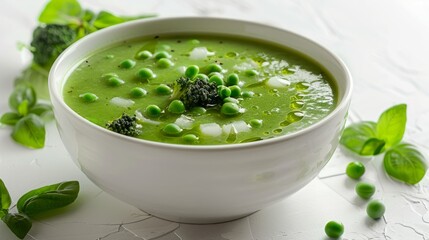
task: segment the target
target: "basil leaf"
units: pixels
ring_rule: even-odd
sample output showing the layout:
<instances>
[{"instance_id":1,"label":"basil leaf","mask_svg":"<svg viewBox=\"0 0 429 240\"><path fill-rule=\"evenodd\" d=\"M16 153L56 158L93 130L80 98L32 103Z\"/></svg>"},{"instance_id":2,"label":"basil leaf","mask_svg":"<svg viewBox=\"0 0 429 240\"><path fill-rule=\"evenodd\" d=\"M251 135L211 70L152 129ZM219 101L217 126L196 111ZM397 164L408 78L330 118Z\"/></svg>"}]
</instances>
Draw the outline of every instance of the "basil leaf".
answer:
<instances>
[{"instance_id":1,"label":"basil leaf","mask_svg":"<svg viewBox=\"0 0 429 240\"><path fill-rule=\"evenodd\" d=\"M386 143L386 147L387 149L399 143L402 139L405 132L406 120L407 120L406 115L406 108L407 108L406 104L400 104L392 107L383 112L379 118L377 124L377 138L384 140Z\"/></svg>"},{"instance_id":2,"label":"basil leaf","mask_svg":"<svg viewBox=\"0 0 429 240\"><path fill-rule=\"evenodd\" d=\"M30 230L32 226L32 222L31 221L28 217L23 214L15 213L9 213L2 219L13 233L20 239L24 239L27 234Z\"/></svg>"},{"instance_id":3,"label":"basil leaf","mask_svg":"<svg viewBox=\"0 0 429 240\"><path fill-rule=\"evenodd\" d=\"M11 198L7 189L3 181L0 178L0 219L4 217L8 212L9 208L11 204Z\"/></svg>"},{"instance_id":4,"label":"basil leaf","mask_svg":"<svg viewBox=\"0 0 429 240\"><path fill-rule=\"evenodd\" d=\"M26 85L18 85L20 86L16 86L9 98L9 104L10 108L20 113L20 108L24 108L23 107L23 102L27 101L26 109L30 108L34 106L36 102L36 94L33 88Z\"/></svg>"},{"instance_id":5,"label":"basil leaf","mask_svg":"<svg viewBox=\"0 0 429 240\"><path fill-rule=\"evenodd\" d=\"M18 107L18 113L22 116L26 116L28 113L28 109L29 109L28 105L29 103L27 99L26 99L20 103Z\"/></svg>"},{"instance_id":6,"label":"basil leaf","mask_svg":"<svg viewBox=\"0 0 429 240\"><path fill-rule=\"evenodd\" d=\"M375 138L369 138L364 144L359 154L363 156L371 156L376 155L384 151L385 141Z\"/></svg>"},{"instance_id":7,"label":"basil leaf","mask_svg":"<svg viewBox=\"0 0 429 240\"><path fill-rule=\"evenodd\" d=\"M10 125L12 126L16 124L22 117L20 114L13 112L7 112L1 116L0 121L1 124Z\"/></svg>"},{"instance_id":8,"label":"basil leaf","mask_svg":"<svg viewBox=\"0 0 429 240\"><path fill-rule=\"evenodd\" d=\"M105 11L101 11L96 17L92 25L98 29L100 29L105 28L113 25L133 20L139 19L153 17L157 15L151 14L136 16L130 16L132 17L126 16L117 16L109 12Z\"/></svg>"},{"instance_id":9,"label":"basil leaf","mask_svg":"<svg viewBox=\"0 0 429 240\"><path fill-rule=\"evenodd\" d=\"M343 133L340 140L341 144L350 150L358 154L362 152L366 142L370 139L375 138L376 134L376 122L364 121L357 123L353 124L344 129ZM365 149L365 154L367 151Z\"/></svg>"},{"instance_id":10,"label":"basil leaf","mask_svg":"<svg viewBox=\"0 0 429 240\"><path fill-rule=\"evenodd\" d=\"M99 29L100 29L111 26L117 24L127 21L122 18L106 11L101 11L97 16L95 19L94 23L93 21L93 26Z\"/></svg>"},{"instance_id":11,"label":"basil leaf","mask_svg":"<svg viewBox=\"0 0 429 240\"><path fill-rule=\"evenodd\" d=\"M41 118L34 114L29 114L18 121L14 127L11 135L14 140L19 143L27 147L31 148L35 148L35 149L44 147L45 137L45 128L44 123Z\"/></svg>"},{"instance_id":12,"label":"basil leaf","mask_svg":"<svg viewBox=\"0 0 429 240\"><path fill-rule=\"evenodd\" d=\"M25 194L19 199L17 204L17 208L20 213L24 213L31 217L48 211L66 206L74 202L78 195L79 191L79 181L69 181L67 182L63 182L47 186L41 188L35 189Z\"/></svg>"},{"instance_id":13,"label":"basil leaf","mask_svg":"<svg viewBox=\"0 0 429 240\"><path fill-rule=\"evenodd\" d=\"M390 149L385 153L384 160L384 167L387 174L394 178L409 184L415 184L419 182L425 175L428 167L425 161L424 157L414 146L410 144L402 143Z\"/></svg>"},{"instance_id":14,"label":"basil leaf","mask_svg":"<svg viewBox=\"0 0 429 240\"><path fill-rule=\"evenodd\" d=\"M53 119L54 118L52 108L51 106L52 105L39 103L40 104L37 104L32 108L29 110L29 113L32 113L37 115L40 117L46 122Z\"/></svg>"},{"instance_id":15,"label":"basil leaf","mask_svg":"<svg viewBox=\"0 0 429 240\"><path fill-rule=\"evenodd\" d=\"M75 24L80 25L80 18L82 14L82 10L81 6L77 0L51 0L45 7L41 13L38 20L42 23L49 24L65 24L63 25L71 24Z\"/></svg>"}]
</instances>

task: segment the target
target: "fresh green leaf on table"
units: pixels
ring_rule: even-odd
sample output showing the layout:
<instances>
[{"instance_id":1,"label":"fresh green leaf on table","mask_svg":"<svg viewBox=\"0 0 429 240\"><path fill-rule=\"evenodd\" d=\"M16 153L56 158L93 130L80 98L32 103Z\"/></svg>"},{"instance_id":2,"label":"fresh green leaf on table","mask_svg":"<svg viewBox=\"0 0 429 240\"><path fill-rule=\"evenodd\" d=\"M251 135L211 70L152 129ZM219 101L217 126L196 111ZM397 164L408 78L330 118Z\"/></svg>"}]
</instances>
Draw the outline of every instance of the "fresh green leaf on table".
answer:
<instances>
[{"instance_id":1,"label":"fresh green leaf on table","mask_svg":"<svg viewBox=\"0 0 429 240\"><path fill-rule=\"evenodd\" d=\"M77 0L50 0L41 13L38 20L42 23L49 24L60 24L67 25L71 24L76 25L80 25L81 21L82 13L82 8L80 4Z\"/></svg>"},{"instance_id":2,"label":"fresh green leaf on table","mask_svg":"<svg viewBox=\"0 0 429 240\"><path fill-rule=\"evenodd\" d=\"M16 123L14 127L11 135L14 140L19 143L27 147L36 149L44 147L45 137L45 126L43 120L35 114L29 114L21 119Z\"/></svg>"},{"instance_id":3,"label":"fresh green leaf on table","mask_svg":"<svg viewBox=\"0 0 429 240\"><path fill-rule=\"evenodd\" d=\"M8 212L9 208L11 204L11 198L7 189L1 178L0 181L0 219L2 219Z\"/></svg>"},{"instance_id":4,"label":"fresh green leaf on table","mask_svg":"<svg viewBox=\"0 0 429 240\"><path fill-rule=\"evenodd\" d=\"M94 20L93 25L95 28L100 29L104 28L121 23L133 20L151 17L156 16L154 15L144 15L132 17L124 16L118 16L106 11L101 11Z\"/></svg>"},{"instance_id":5,"label":"fresh green leaf on table","mask_svg":"<svg viewBox=\"0 0 429 240\"><path fill-rule=\"evenodd\" d=\"M419 182L425 175L428 167L425 162L424 157L415 147L410 144L402 143L392 148L387 151L384 157L384 167L388 175L394 178L409 184L415 184Z\"/></svg>"},{"instance_id":6,"label":"fresh green leaf on table","mask_svg":"<svg viewBox=\"0 0 429 240\"><path fill-rule=\"evenodd\" d=\"M7 112L2 115L0 119L0 123L3 124L12 126L16 124L22 117L21 115L15 112Z\"/></svg>"},{"instance_id":7,"label":"fresh green leaf on table","mask_svg":"<svg viewBox=\"0 0 429 240\"><path fill-rule=\"evenodd\" d=\"M26 110L21 109L25 107L26 109L30 108L35 105L36 101L37 101L36 94L33 88L26 85L18 85L20 86L16 86L9 98L9 105L11 109L16 111L19 113ZM27 101L27 103L23 102Z\"/></svg>"},{"instance_id":8,"label":"fresh green leaf on table","mask_svg":"<svg viewBox=\"0 0 429 240\"><path fill-rule=\"evenodd\" d=\"M356 123L351 125L345 129L340 140L340 143L352 151L358 154L369 155L374 155L379 153L379 146L372 147L372 144L370 144L376 136L376 128L377 124L375 122L367 121Z\"/></svg>"},{"instance_id":9,"label":"fresh green leaf on table","mask_svg":"<svg viewBox=\"0 0 429 240\"><path fill-rule=\"evenodd\" d=\"M407 107L406 104L400 104L392 107L383 112L379 118L377 124L376 132L377 134L377 138L385 141L387 149L399 143L402 139L405 132L407 118L406 117L406 111Z\"/></svg>"},{"instance_id":10,"label":"fresh green leaf on table","mask_svg":"<svg viewBox=\"0 0 429 240\"><path fill-rule=\"evenodd\" d=\"M75 201L78 195L79 191L79 182L75 181L70 181L66 182L63 182L47 186L33 190L25 194L18 200L17 207L19 212L27 215L31 217L48 211L66 206L70 204Z\"/></svg>"},{"instance_id":11,"label":"fresh green leaf on table","mask_svg":"<svg viewBox=\"0 0 429 240\"><path fill-rule=\"evenodd\" d=\"M29 110L29 113L31 113L35 114L41 118L42 118L42 120L46 122L52 120L54 117L51 105L42 103L38 103Z\"/></svg>"},{"instance_id":12,"label":"fresh green leaf on table","mask_svg":"<svg viewBox=\"0 0 429 240\"><path fill-rule=\"evenodd\" d=\"M1 219L3 220L9 228L17 237L21 239L25 238L25 237L30 230L32 226L32 222L31 221L26 215L18 213L9 213L3 217L5 218Z\"/></svg>"}]
</instances>

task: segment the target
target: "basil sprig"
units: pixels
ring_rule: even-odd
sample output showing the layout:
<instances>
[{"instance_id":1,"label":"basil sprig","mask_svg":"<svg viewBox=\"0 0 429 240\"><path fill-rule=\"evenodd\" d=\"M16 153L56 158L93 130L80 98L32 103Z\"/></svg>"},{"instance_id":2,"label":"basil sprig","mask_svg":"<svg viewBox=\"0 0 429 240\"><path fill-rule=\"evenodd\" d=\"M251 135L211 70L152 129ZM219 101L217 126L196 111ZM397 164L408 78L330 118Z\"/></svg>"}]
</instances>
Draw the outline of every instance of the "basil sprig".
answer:
<instances>
[{"instance_id":1,"label":"basil sprig","mask_svg":"<svg viewBox=\"0 0 429 240\"><path fill-rule=\"evenodd\" d=\"M79 189L79 183L76 181L71 181L67 182L64 182L47 186L30 191L22 196L18 201L17 206L18 212L23 213L31 217L32 217L50 210L66 206L75 201L78 195Z\"/></svg>"},{"instance_id":2,"label":"basil sprig","mask_svg":"<svg viewBox=\"0 0 429 240\"><path fill-rule=\"evenodd\" d=\"M0 218L18 238L23 239L31 229L32 225L31 217L32 217L69 205L75 201L79 192L79 182L75 181L62 182L32 190L23 195L18 201L17 205L18 213L10 213L11 198L5 185L0 178Z\"/></svg>"},{"instance_id":3,"label":"basil sprig","mask_svg":"<svg viewBox=\"0 0 429 240\"><path fill-rule=\"evenodd\" d=\"M401 142L405 132L407 119L406 114L407 104L399 104L388 109L381 114L377 122L368 121L364 121L352 124L345 129L339 142L348 149L362 156L372 156L385 153L383 162L386 173L390 176L396 179L409 184L417 184L425 175L428 167L424 156L413 145Z\"/></svg>"},{"instance_id":4,"label":"basil sprig","mask_svg":"<svg viewBox=\"0 0 429 240\"><path fill-rule=\"evenodd\" d=\"M9 106L12 111L6 113L1 116L0 121L1 124L9 125L13 127L11 137L18 143L27 147L36 149L44 147L45 137L45 123L53 118L52 109L50 105L42 103L37 103L37 97L33 87L26 85L18 85L9 98Z\"/></svg>"}]
</instances>

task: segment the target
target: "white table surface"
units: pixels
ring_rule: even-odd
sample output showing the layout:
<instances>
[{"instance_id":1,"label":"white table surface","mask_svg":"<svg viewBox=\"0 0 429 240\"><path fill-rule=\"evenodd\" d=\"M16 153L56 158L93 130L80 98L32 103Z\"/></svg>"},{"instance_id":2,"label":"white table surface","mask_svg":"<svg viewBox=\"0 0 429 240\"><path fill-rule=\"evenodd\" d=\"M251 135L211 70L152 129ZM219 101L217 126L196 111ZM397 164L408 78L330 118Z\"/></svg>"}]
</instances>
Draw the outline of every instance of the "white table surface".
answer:
<instances>
[{"instance_id":1,"label":"white table surface","mask_svg":"<svg viewBox=\"0 0 429 240\"><path fill-rule=\"evenodd\" d=\"M54 122L47 126L46 148L39 150L29 150L14 143L9 136L11 131L9 127L0 128L0 176L6 184L14 200L30 189L57 182L75 179L81 182L81 192L77 201L59 215L35 221L26 239L49 240L129 240L148 239L171 240L299 240L328 239L324 232L324 224L330 220L338 220L345 224L345 232L342 239L367 239L422 240L429 239L429 173L418 185L410 186L389 179L381 168L382 157L360 159L366 163L367 169L364 179L376 183L377 191L374 198L382 200L386 206L385 217L377 221L367 218L365 210L365 202L356 197L353 189L356 182L349 179L343 174L346 164L357 159L338 148L333 158L317 178L297 193L272 206L243 219L221 224L209 225L191 225L174 223L152 217L110 196L91 183L72 162L59 137ZM82 6L96 10L106 9L119 14L157 13L161 16L220 16L244 19L270 24L291 30L320 42L342 58L348 66L354 79L354 92L348 123L361 120L376 120L381 112L395 104L408 103L408 120L405 140L414 144L428 157L429 149L429 1L421 0L307 0L263 0L184 0L180 1L166 0L121 1L107 0L81 0ZM1 0L0 19L0 114L8 111L7 99L12 89L13 80L19 73L28 59L23 58L15 46L18 41L29 42L39 12L46 2L41 0ZM12 240L16 239L6 226L0 221L0 240Z\"/></svg>"}]
</instances>

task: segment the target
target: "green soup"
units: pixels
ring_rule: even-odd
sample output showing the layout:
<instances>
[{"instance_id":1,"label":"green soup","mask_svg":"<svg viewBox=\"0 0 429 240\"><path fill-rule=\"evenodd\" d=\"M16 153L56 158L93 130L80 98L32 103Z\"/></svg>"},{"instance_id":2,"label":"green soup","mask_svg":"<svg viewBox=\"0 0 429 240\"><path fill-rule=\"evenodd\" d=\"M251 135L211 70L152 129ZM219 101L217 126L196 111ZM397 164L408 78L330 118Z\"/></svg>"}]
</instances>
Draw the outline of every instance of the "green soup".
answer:
<instances>
[{"instance_id":1,"label":"green soup","mask_svg":"<svg viewBox=\"0 0 429 240\"><path fill-rule=\"evenodd\" d=\"M292 50L272 44L250 39L213 35L184 35L180 36L159 36L122 42L92 54L78 64L69 75L63 90L65 102L80 115L92 122L103 127L125 114L136 117L140 134L135 137L147 140L178 144L195 144L204 145L231 144L256 141L284 135L308 127L328 115L337 106L336 87L330 74L314 61ZM216 85L219 103L202 106L183 107L183 99L175 98L175 85L179 77L193 83L199 79Z\"/></svg>"}]
</instances>

